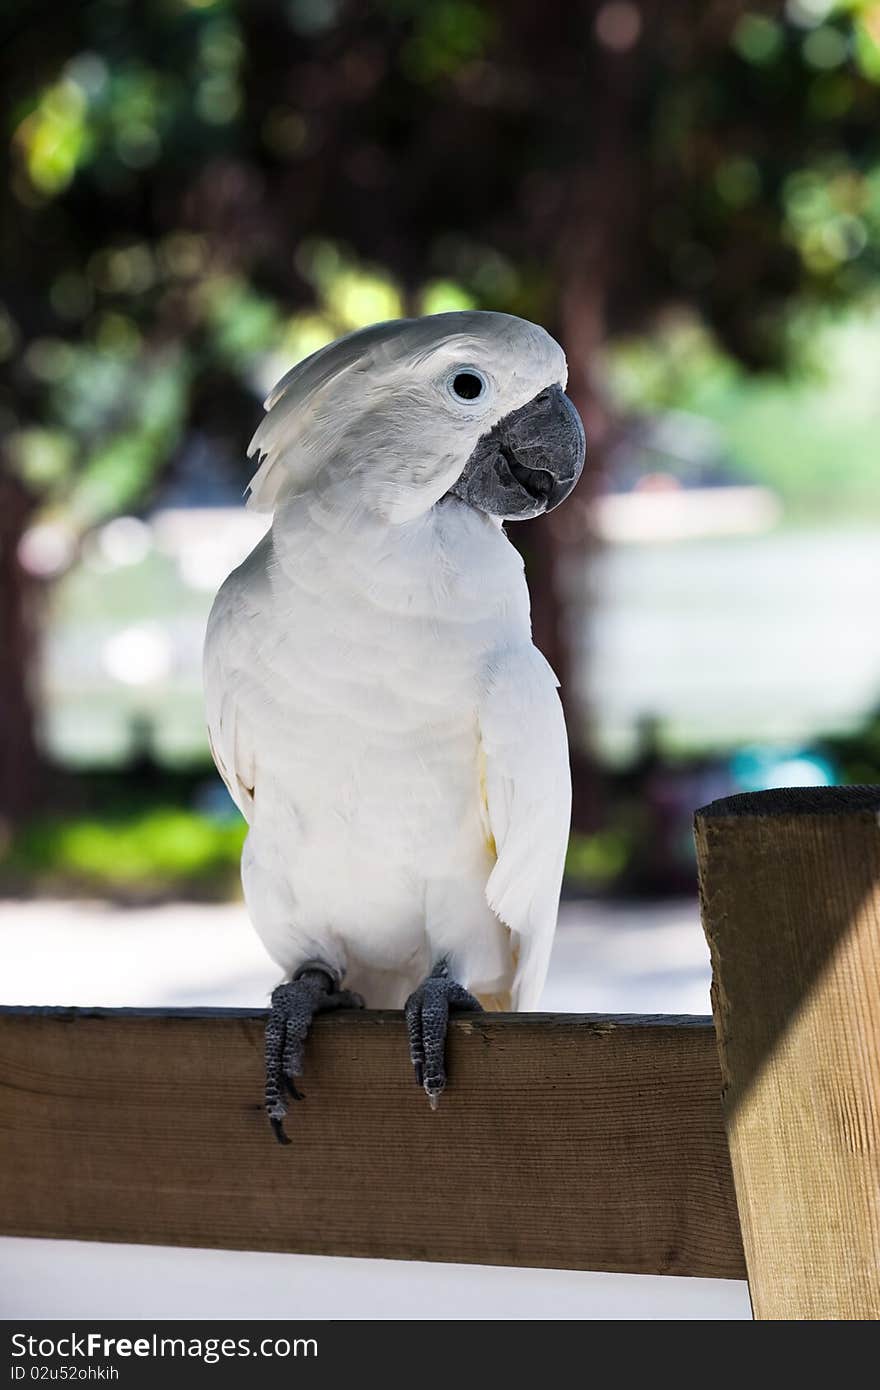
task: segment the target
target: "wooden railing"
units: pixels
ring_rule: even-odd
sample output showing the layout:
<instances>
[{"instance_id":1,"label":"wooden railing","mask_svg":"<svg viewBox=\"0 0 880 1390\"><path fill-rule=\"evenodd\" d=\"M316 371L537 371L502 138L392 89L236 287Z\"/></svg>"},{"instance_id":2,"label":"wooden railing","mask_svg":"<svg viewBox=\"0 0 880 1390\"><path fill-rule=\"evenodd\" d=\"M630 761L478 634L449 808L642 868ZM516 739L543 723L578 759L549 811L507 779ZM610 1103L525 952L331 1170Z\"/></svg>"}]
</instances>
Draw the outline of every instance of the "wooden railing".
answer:
<instances>
[{"instance_id":1,"label":"wooden railing","mask_svg":"<svg viewBox=\"0 0 880 1390\"><path fill-rule=\"evenodd\" d=\"M287 1121L293 1144L283 1149L273 1141L260 1102L264 1015L247 1012L4 1011L0 1016L2 1166L0 1170L0 1230L23 1235L496 1264L741 1277L745 1274L720 1105L716 1044L709 1020L572 1018L552 1015L458 1017L449 1026L449 1090L434 1114L414 1083L400 1014L340 1013L317 1019L309 1045L304 1099Z\"/></svg>"}]
</instances>

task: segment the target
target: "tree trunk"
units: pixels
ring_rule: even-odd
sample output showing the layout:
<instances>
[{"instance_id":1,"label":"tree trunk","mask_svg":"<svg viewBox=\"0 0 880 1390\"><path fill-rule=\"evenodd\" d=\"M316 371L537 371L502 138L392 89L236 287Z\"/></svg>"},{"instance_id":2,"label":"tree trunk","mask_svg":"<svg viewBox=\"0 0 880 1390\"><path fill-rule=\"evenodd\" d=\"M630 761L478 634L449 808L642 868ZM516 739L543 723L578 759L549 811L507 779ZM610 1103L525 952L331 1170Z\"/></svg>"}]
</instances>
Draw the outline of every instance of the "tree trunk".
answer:
<instances>
[{"instance_id":1,"label":"tree trunk","mask_svg":"<svg viewBox=\"0 0 880 1390\"><path fill-rule=\"evenodd\" d=\"M36 586L19 561L18 550L34 502L18 479L5 472L0 475L0 678L0 825L12 826L32 811L38 800L41 778L41 765L36 743L34 678Z\"/></svg>"},{"instance_id":2,"label":"tree trunk","mask_svg":"<svg viewBox=\"0 0 880 1390\"><path fill-rule=\"evenodd\" d=\"M607 337L608 307L623 276L636 206L637 152L633 123L640 30L635 29L630 42L612 49L602 44L595 31L584 35L582 89L584 96L584 124L594 135L590 159L566 170L559 200L562 213L555 250L557 294L555 331L566 351L569 365L568 392L583 418L587 440L587 461L579 488L559 512L518 529L529 572L535 640L558 675L569 724L574 790L573 823L588 830L601 821L599 782L587 741L587 692L579 686L571 639L572 624L585 622L583 602L573 611L563 588L566 556L589 557L594 545L590 529L590 507L600 482L611 419L599 378L600 356Z\"/></svg>"}]
</instances>

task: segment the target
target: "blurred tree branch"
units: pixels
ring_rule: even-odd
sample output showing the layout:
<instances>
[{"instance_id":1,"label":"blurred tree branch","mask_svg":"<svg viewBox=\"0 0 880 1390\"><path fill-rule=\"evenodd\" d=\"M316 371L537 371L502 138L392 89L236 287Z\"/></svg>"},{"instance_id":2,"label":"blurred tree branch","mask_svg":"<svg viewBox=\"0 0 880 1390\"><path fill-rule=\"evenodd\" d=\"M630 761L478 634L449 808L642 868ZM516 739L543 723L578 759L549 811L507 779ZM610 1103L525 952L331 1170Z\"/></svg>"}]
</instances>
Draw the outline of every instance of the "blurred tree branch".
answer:
<instances>
[{"instance_id":1,"label":"blurred tree branch","mask_svg":"<svg viewBox=\"0 0 880 1390\"><path fill-rule=\"evenodd\" d=\"M41 769L35 741L34 724L35 692L33 686L33 661L36 645L36 610L38 599L36 588L19 561L18 548L28 519L34 507L34 499L8 469L0 473L0 649L4 653L0 665L0 798L0 839L7 827L24 817L39 803L41 788Z\"/></svg>"}]
</instances>

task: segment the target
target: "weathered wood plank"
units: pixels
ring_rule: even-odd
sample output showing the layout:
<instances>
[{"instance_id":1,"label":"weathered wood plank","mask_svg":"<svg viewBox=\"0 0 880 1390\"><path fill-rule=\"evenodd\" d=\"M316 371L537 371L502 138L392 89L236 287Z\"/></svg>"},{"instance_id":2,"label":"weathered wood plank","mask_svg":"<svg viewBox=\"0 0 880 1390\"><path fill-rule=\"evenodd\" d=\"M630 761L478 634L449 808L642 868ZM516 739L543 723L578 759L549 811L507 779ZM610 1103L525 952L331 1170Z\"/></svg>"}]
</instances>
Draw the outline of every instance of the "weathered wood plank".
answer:
<instances>
[{"instance_id":1,"label":"weathered wood plank","mask_svg":"<svg viewBox=\"0 0 880 1390\"><path fill-rule=\"evenodd\" d=\"M260 1106L263 1015L241 1011L202 1014L0 1010L0 1231L10 1234L375 1257L743 1278L744 1266L721 1111L716 1047L710 1020L490 1015L452 1020L449 1047L451 1085L435 1114L412 1080L400 1014L342 1013L317 1020L307 1053L306 1098L288 1119L293 1145L283 1149L273 1142Z\"/></svg>"},{"instance_id":2,"label":"weathered wood plank","mask_svg":"<svg viewBox=\"0 0 880 1390\"><path fill-rule=\"evenodd\" d=\"M696 822L704 924L713 959L713 1001L725 1088L725 1108L754 1312L760 1319L880 1319L880 788L783 789L720 800L698 813Z\"/></svg>"}]
</instances>

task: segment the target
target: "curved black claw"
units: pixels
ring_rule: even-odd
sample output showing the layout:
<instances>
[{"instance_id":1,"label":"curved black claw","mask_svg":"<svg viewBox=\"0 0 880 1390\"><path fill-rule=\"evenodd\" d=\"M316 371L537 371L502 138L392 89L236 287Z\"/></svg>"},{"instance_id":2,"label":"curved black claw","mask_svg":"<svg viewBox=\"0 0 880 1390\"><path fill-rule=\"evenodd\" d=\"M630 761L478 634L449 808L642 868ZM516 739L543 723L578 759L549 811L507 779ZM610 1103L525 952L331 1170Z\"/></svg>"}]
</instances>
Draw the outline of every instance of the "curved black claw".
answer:
<instances>
[{"instance_id":1,"label":"curved black claw","mask_svg":"<svg viewBox=\"0 0 880 1390\"><path fill-rule=\"evenodd\" d=\"M266 1077L265 1104L272 1131L280 1144L291 1143L284 1130L283 1123L287 1110L284 1094L297 1101L305 1098L294 1082L296 1077L302 1074L304 1045L314 1015L319 1012L340 1007L363 1007L363 999L350 991L338 989L336 975L330 970L316 965L303 970L295 979L277 987L271 997L271 1008L265 1034Z\"/></svg>"},{"instance_id":2,"label":"curved black claw","mask_svg":"<svg viewBox=\"0 0 880 1390\"><path fill-rule=\"evenodd\" d=\"M296 1101L300 1101L306 1098L305 1093L298 1089L293 1079L289 1076L282 1073L281 1082L284 1089L291 1098Z\"/></svg>"},{"instance_id":3,"label":"curved black claw","mask_svg":"<svg viewBox=\"0 0 880 1390\"><path fill-rule=\"evenodd\" d=\"M286 1133L284 1129L282 1119L274 1118L270 1118L270 1124L273 1132L278 1142L282 1145L291 1145L292 1141Z\"/></svg>"},{"instance_id":4,"label":"curved black claw","mask_svg":"<svg viewBox=\"0 0 880 1390\"><path fill-rule=\"evenodd\" d=\"M481 1011L481 1004L465 988L449 976L446 961L439 963L427 978L410 996L405 1005L405 1015L411 1055L417 1085L425 1090L432 1109L436 1109L447 1080L445 1068L445 1050L448 1016L451 1009L473 1010Z\"/></svg>"}]
</instances>

